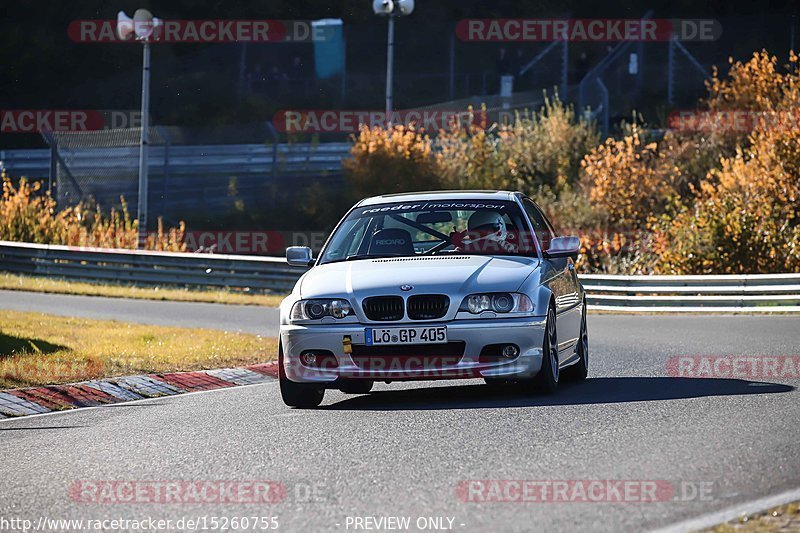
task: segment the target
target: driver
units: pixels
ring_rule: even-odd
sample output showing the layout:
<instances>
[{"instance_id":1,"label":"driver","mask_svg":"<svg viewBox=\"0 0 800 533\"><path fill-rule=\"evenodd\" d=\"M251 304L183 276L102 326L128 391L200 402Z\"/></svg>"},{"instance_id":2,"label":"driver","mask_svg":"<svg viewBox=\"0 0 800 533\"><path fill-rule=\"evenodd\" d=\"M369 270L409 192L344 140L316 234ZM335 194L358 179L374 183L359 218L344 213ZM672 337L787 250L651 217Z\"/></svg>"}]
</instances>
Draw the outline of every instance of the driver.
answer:
<instances>
[{"instance_id":1,"label":"driver","mask_svg":"<svg viewBox=\"0 0 800 533\"><path fill-rule=\"evenodd\" d=\"M456 247L463 251L501 252L518 253L518 245L508 241L513 240L513 235L509 233L506 223L501 213L490 210L479 210L472 214L468 220L467 232L460 232L454 240Z\"/></svg>"}]
</instances>

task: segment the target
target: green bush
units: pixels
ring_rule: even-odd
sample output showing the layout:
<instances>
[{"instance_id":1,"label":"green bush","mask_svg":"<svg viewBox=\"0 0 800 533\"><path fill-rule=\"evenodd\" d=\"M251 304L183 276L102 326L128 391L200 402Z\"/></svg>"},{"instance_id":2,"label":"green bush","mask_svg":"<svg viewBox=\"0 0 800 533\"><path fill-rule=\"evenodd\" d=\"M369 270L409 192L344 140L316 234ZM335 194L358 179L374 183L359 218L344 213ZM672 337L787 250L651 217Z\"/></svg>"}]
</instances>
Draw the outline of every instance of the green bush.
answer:
<instances>
[{"instance_id":1,"label":"green bush","mask_svg":"<svg viewBox=\"0 0 800 533\"><path fill-rule=\"evenodd\" d=\"M578 182L581 159L596 145L599 139L595 124L577 117L573 107L562 103L557 94L551 99L545 95L544 105L537 111L517 112L508 123L493 124L488 127L473 120L466 124L456 124L448 130L439 132L434 143L439 168L444 182L454 188L511 189L532 193L543 187L548 187L559 191Z\"/></svg>"}]
</instances>

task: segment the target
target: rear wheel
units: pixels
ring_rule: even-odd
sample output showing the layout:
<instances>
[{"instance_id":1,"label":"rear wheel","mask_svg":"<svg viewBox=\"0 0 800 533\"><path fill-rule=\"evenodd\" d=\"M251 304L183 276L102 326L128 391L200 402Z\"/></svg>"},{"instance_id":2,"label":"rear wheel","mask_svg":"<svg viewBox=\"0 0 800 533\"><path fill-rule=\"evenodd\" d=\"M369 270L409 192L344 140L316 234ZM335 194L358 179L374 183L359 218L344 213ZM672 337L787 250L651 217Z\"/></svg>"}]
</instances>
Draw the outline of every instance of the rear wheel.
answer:
<instances>
[{"instance_id":1,"label":"rear wheel","mask_svg":"<svg viewBox=\"0 0 800 533\"><path fill-rule=\"evenodd\" d=\"M340 391L347 394L366 394L370 392L374 383L372 380L345 380L340 383L339 388Z\"/></svg>"},{"instance_id":2,"label":"rear wheel","mask_svg":"<svg viewBox=\"0 0 800 533\"><path fill-rule=\"evenodd\" d=\"M548 310L542 349L542 365L538 374L530 381L534 392L539 392L547 394L551 394L557 390L559 379L558 344L556 326L556 319L554 307L550 306Z\"/></svg>"},{"instance_id":3,"label":"rear wheel","mask_svg":"<svg viewBox=\"0 0 800 533\"><path fill-rule=\"evenodd\" d=\"M319 406L324 397L325 389L312 384L300 383L296 383L289 380L285 373L284 364L284 356L282 346L279 342L278 366L279 364L279 383L282 398L285 404L292 407L305 408L311 408Z\"/></svg>"},{"instance_id":4,"label":"rear wheel","mask_svg":"<svg viewBox=\"0 0 800 533\"><path fill-rule=\"evenodd\" d=\"M580 381L585 380L588 374L588 359L589 355L588 334L586 319L586 304L584 300L580 331L576 352L578 356L578 362L565 369L563 373L565 378L575 381Z\"/></svg>"}]
</instances>

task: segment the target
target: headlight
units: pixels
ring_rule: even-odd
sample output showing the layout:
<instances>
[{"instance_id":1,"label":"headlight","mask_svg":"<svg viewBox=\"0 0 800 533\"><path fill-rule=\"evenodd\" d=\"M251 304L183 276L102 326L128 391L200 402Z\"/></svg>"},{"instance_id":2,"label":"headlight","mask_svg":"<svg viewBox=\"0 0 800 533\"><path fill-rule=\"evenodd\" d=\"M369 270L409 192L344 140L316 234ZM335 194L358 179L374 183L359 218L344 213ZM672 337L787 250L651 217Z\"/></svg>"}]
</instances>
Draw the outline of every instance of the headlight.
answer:
<instances>
[{"instance_id":1,"label":"headlight","mask_svg":"<svg viewBox=\"0 0 800 533\"><path fill-rule=\"evenodd\" d=\"M346 317L354 313L352 308L347 300L341 299L314 299L312 300L300 300L293 305L290 315L290 320L314 320L329 316L339 319Z\"/></svg>"},{"instance_id":2,"label":"headlight","mask_svg":"<svg viewBox=\"0 0 800 533\"><path fill-rule=\"evenodd\" d=\"M473 294L465 297L458 311L464 311L474 314L479 314L485 311L493 311L499 313L503 313L532 312L534 308L533 304L527 295L519 293L484 293L480 294Z\"/></svg>"}]
</instances>

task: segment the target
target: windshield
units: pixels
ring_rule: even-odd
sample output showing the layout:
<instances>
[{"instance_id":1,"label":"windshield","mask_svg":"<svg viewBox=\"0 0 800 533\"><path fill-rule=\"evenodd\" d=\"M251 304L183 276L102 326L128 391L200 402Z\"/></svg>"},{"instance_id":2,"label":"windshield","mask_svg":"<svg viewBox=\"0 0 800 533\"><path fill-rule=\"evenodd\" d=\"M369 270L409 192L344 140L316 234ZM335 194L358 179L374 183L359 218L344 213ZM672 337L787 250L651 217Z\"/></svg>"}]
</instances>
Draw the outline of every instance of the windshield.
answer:
<instances>
[{"instance_id":1,"label":"windshield","mask_svg":"<svg viewBox=\"0 0 800 533\"><path fill-rule=\"evenodd\" d=\"M511 201L463 200L439 200L426 202L402 202L359 207L350 212L334 233L320 260L321 264L333 262L371 258L450 254L511 255L536 255L536 246L527 228L527 224L517 204Z\"/></svg>"}]
</instances>

